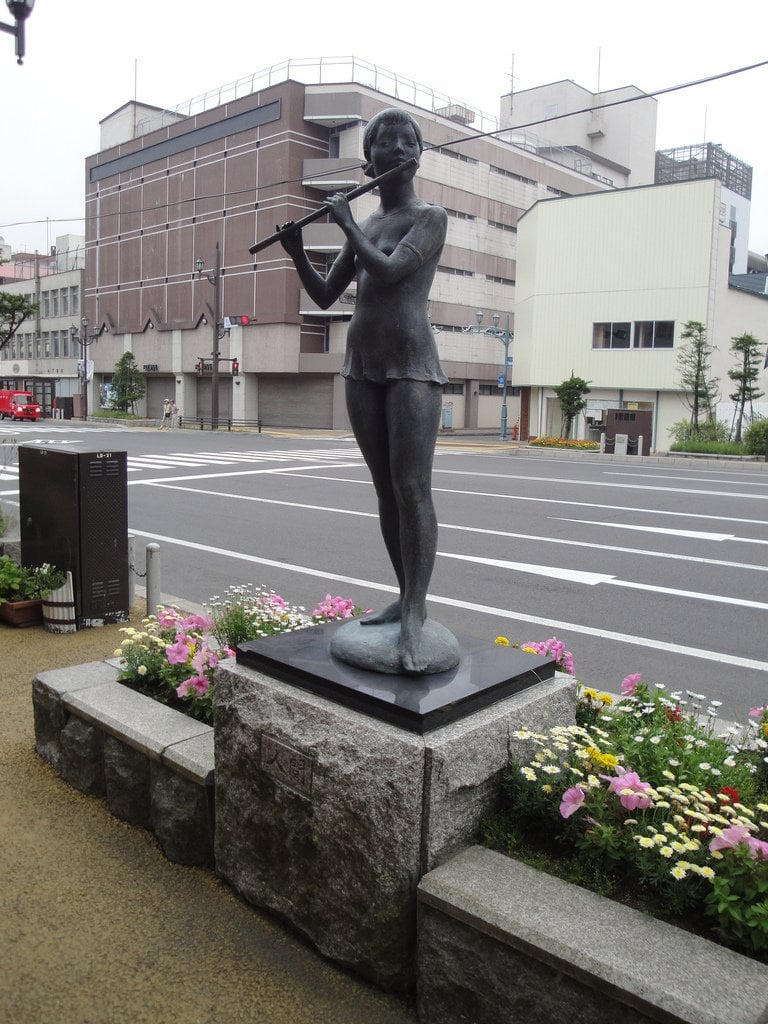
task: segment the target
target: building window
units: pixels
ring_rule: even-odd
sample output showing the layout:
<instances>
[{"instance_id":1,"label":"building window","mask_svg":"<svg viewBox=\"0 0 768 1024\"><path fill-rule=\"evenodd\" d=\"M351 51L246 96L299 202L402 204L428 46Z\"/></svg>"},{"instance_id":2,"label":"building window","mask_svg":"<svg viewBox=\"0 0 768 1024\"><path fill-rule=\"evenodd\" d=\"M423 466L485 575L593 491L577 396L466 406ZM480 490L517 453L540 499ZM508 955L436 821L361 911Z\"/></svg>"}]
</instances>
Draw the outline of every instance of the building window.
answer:
<instances>
[{"instance_id":1,"label":"building window","mask_svg":"<svg viewBox=\"0 0 768 1024\"><path fill-rule=\"evenodd\" d=\"M674 347L674 321L638 321L633 324L629 322L603 322L593 324L593 349L669 349Z\"/></svg>"},{"instance_id":2,"label":"building window","mask_svg":"<svg viewBox=\"0 0 768 1024\"><path fill-rule=\"evenodd\" d=\"M674 340L674 321L641 321L634 324L633 347L645 349L650 348L661 348L668 349L673 348Z\"/></svg>"},{"instance_id":3,"label":"building window","mask_svg":"<svg viewBox=\"0 0 768 1024\"><path fill-rule=\"evenodd\" d=\"M492 396L499 397L504 389L496 383L492 384L480 384L478 387L478 394L482 396ZM521 390L519 386L511 386L507 380L507 386L506 391L507 395L512 397L519 396Z\"/></svg>"},{"instance_id":4,"label":"building window","mask_svg":"<svg viewBox=\"0 0 768 1024\"><path fill-rule=\"evenodd\" d=\"M600 322L593 324L593 335L592 348L597 349L630 349L631 322Z\"/></svg>"},{"instance_id":5,"label":"building window","mask_svg":"<svg viewBox=\"0 0 768 1024\"><path fill-rule=\"evenodd\" d=\"M444 384L442 389L444 394L463 395L464 393L464 383L459 383L451 382Z\"/></svg>"},{"instance_id":6,"label":"building window","mask_svg":"<svg viewBox=\"0 0 768 1024\"><path fill-rule=\"evenodd\" d=\"M51 317L59 317L59 293L58 289L54 289L50 294L51 298Z\"/></svg>"},{"instance_id":7,"label":"building window","mask_svg":"<svg viewBox=\"0 0 768 1024\"><path fill-rule=\"evenodd\" d=\"M457 211L449 208L445 208L445 212L450 216L455 218L460 219L471 221L475 221L477 219L474 215L461 211Z\"/></svg>"},{"instance_id":8,"label":"building window","mask_svg":"<svg viewBox=\"0 0 768 1024\"><path fill-rule=\"evenodd\" d=\"M491 172L514 179L524 184L536 187L538 182L525 176L516 173L494 165L489 165Z\"/></svg>"},{"instance_id":9,"label":"building window","mask_svg":"<svg viewBox=\"0 0 768 1024\"><path fill-rule=\"evenodd\" d=\"M44 290L41 294L41 318L47 318L50 316L50 293Z\"/></svg>"},{"instance_id":10,"label":"building window","mask_svg":"<svg viewBox=\"0 0 768 1024\"><path fill-rule=\"evenodd\" d=\"M517 227L515 226L499 222L489 220L489 226L501 230L514 233L517 233Z\"/></svg>"},{"instance_id":11,"label":"building window","mask_svg":"<svg viewBox=\"0 0 768 1024\"><path fill-rule=\"evenodd\" d=\"M560 197L567 197L571 195L571 194L549 185L547 185L546 188L548 192Z\"/></svg>"},{"instance_id":12,"label":"building window","mask_svg":"<svg viewBox=\"0 0 768 1024\"><path fill-rule=\"evenodd\" d=\"M61 309L61 315L65 316L69 315L69 290L66 288L62 288L60 293Z\"/></svg>"},{"instance_id":13,"label":"building window","mask_svg":"<svg viewBox=\"0 0 768 1024\"><path fill-rule=\"evenodd\" d=\"M52 351L54 357L58 357L61 355L60 348L60 332L56 331L52 332ZM63 336L67 332L61 332Z\"/></svg>"},{"instance_id":14,"label":"building window","mask_svg":"<svg viewBox=\"0 0 768 1024\"><path fill-rule=\"evenodd\" d=\"M70 309L71 315L75 316L79 314L79 288L73 285L70 289Z\"/></svg>"},{"instance_id":15,"label":"building window","mask_svg":"<svg viewBox=\"0 0 768 1024\"><path fill-rule=\"evenodd\" d=\"M475 276L473 271L441 265L439 265L437 270L442 273L455 276L470 277L470 278Z\"/></svg>"},{"instance_id":16,"label":"building window","mask_svg":"<svg viewBox=\"0 0 768 1024\"><path fill-rule=\"evenodd\" d=\"M439 153L443 155L459 161L474 165L478 165L479 161L464 154L456 151L451 148L434 147L431 151Z\"/></svg>"},{"instance_id":17,"label":"building window","mask_svg":"<svg viewBox=\"0 0 768 1024\"><path fill-rule=\"evenodd\" d=\"M493 275L486 275L486 280L489 282L511 286L515 286L515 280Z\"/></svg>"}]
</instances>

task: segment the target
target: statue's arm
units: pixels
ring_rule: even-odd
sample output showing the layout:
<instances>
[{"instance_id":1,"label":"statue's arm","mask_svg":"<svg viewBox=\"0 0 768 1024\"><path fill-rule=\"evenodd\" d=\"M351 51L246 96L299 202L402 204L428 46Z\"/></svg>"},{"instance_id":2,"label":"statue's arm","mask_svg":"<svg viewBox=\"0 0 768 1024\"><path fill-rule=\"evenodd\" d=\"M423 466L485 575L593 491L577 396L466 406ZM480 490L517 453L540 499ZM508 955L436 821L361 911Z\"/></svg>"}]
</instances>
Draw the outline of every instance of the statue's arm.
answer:
<instances>
[{"instance_id":1,"label":"statue's arm","mask_svg":"<svg viewBox=\"0 0 768 1024\"><path fill-rule=\"evenodd\" d=\"M310 298L322 309L326 309L334 303L348 287L355 275L354 253L349 243L345 244L325 278L317 272L310 262L304 249L300 229L288 234L282 243L285 250L291 256L302 283Z\"/></svg>"}]
</instances>

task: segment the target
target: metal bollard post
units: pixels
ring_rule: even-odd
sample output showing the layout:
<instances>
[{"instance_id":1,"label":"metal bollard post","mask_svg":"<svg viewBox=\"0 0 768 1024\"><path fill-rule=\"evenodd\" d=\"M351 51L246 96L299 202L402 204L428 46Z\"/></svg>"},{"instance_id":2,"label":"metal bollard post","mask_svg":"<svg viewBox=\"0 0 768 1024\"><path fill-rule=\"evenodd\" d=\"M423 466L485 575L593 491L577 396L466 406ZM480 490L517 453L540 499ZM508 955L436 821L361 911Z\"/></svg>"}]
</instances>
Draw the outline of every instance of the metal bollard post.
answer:
<instances>
[{"instance_id":1,"label":"metal bollard post","mask_svg":"<svg viewBox=\"0 0 768 1024\"><path fill-rule=\"evenodd\" d=\"M157 609L161 602L161 594L160 577L161 573L160 552L160 546L156 543L151 543L146 546L146 612L148 616L157 613Z\"/></svg>"}]
</instances>

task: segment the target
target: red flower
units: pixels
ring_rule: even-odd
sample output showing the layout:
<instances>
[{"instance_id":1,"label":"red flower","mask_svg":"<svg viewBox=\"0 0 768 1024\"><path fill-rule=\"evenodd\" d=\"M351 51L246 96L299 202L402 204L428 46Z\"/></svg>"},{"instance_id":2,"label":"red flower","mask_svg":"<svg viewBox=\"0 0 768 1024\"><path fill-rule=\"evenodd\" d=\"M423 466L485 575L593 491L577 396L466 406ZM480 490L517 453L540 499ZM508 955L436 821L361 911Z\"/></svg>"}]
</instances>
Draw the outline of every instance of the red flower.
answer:
<instances>
[{"instance_id":1,"label":"red flower","mask_svg":"<svg viewBox=\"0 0 768 1024\"><path fill-rule=\"evenodd\" d=\"M672 722L678 722L682 720L682 712L680 707L666 707L665 714L667 721Z\"/></svg>"}]
</instances>

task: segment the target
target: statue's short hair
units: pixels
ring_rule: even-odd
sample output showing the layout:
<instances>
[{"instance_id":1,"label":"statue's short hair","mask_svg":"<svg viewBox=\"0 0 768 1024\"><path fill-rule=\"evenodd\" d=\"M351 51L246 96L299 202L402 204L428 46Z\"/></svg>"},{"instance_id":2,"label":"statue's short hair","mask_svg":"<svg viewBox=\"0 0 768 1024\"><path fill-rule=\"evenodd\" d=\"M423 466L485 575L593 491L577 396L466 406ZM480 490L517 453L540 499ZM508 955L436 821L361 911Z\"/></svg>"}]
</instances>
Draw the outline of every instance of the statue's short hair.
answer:
<instances>
[{"instance_id":1,"label":"statue's short hair","mask_svg":"<svg viewBox=\"0 0 768 1024\"><path fill-rule=\"evenodd\" d=\"M415 119L405 110L398 108L387 108L377 113L366 125L363 140L363 150L365 159L364 170L367 176L374 177L370 155L370 150L380 127L387 125L398 125L403 124L408 125L413 129L421 153L425 149L421 130Z\"/></svg>"}]
</instances>

